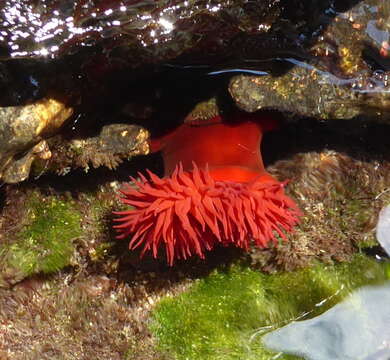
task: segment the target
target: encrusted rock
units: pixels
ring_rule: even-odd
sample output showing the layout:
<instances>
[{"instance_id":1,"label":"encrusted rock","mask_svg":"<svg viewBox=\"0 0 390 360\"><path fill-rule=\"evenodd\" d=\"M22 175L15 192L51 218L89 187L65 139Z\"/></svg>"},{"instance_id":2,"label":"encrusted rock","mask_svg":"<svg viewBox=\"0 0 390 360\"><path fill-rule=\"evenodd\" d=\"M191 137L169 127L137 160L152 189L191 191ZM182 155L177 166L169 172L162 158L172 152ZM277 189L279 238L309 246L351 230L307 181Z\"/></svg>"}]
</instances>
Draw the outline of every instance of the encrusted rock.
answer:
<instances>
[{"instance_id":1,"label":"encrusted rock","mask_svg":"<svg viewBox=\"0 0 390 360\"><path fill-rule=\"evenodd\" d=\"M127 124L110 124L102 127L99 135L83 139L72 139L68 141L59 136L54 138L49 141L51 149L53 155L48 164L42 161L37 163L36 171L40 172L43 167L52 170L61 175L65 174L73 168L82 168L87 171L91 165L95 168L103 166L113 169L125 160L138 155L145 155L149 153L149 132L142 127L137 125Z\"/></svg>"},{"instance_id":2,"label":"encrusted rock","mask_svg":"<svg viewBox=\"0 0 390 360\"><path fill-rule=\"evenodd\" d=\"M48 160L51 156L51 152L46 141L43 140L29 150L25 155L18 159L10 163L8 167L4 171L2 175L2 180L6 183L17 183L25 180L29 177L31 166L34 161L38 159L43 160Z\"/></svg>"},{"instance_id":3,"label":"encrusted rock","mask_svg":"<svg viewBox=\"0 0 390 360\"><path fill-rule=\"evenodd\" d=\"M134 156L139 155L145 155L149 153L149 145L147 141L149 137L148 131L141 127L136 125L124 124L111 124L103 127L99 135L94 137L83 140L74 140L70 142L70 147L76 152L81 153L77 157L76 164L84 168L88 168L89 163L95 168L103 165L111 169L115 168L125 159L129 159Z\"/></svg>"},{"instance_id":4,"label":"encrusted rock","mask_svg":"<svg viewBox=\"0 0 390 360\"><path fill-rule=\"evenodd\" d=\"M270 54L269 67L262 66L260 61L251 60L258 68L250 75L237 75L231 79L229 89L231 95L240 108L251 112L261 109L275 109L290 114L321 119L349 119L359 116L382 121L389 121L390 98L389 91L390 68L389 35L390 9L386 1L375 0L364 0L344 12L332 12L335 16L333 20L319 19L323 24L320 31L321 35L315 38L301 34L301 39L296 41L305 48L288 52L288 48L278 54ZM310 38L312 43L307 42Z\"/></svg>"},{"instance_id":5,"label":"encrusted rock","mask_svg":"<svg viewBox=\"0 0 390 360\"><path fill-rule=\"evenodd\" d=\"M231 79L229 90L237 105L245 111L252 112L262 109L275 109L283 112L301 116L323 119L350 119L362 115L384 121L390 121L389 73L376 73L371 76L364 76L343 80L327 72L322 71L306 64L301 63L281 77L239 75Z\"/></svg>"},{"instance_id":6,"label":"encrusted rock","mask_svg":"<svg viewBox=\"0 0 390 360\"><path fill-rule=\"evenodd\" d=\"M22 106L0 108L0 179L6 182L16 182L24 180L28 175L32 160L35 156L47 158L51 156L48 149L45 150L46 144L42 143L36 147L35 146L43 140L55 134L72 114L74 110L62 102L52 98L45 98L33 104Z\"/></svg>"},{"instance_id":7,"label":"encrusted rock","mask_svg":"<svg viewBox=\"0 0 390 360\"><path fill-rule=\"evenodd\" d=\"M197 103L190 113L185 117L184 122L191 123L199 123L206 122L215 117L219 116L221 112L217 103L216 97L213 97L207 100Z\"/></svg>"}]
</instances>

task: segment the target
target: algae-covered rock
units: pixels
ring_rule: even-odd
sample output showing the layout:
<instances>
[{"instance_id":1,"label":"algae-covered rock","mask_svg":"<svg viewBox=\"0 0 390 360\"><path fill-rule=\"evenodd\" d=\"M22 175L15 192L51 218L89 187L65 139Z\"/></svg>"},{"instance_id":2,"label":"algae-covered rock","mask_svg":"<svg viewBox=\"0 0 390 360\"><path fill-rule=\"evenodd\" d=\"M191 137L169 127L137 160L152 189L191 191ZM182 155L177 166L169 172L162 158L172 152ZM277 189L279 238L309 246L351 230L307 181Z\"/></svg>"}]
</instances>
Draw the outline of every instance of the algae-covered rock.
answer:
<instances>
[{"instance_id":1,"label":"algae-covered rock","mask_svg":"<svg viewBox=\"0 0 390 360\"><path fill-rule=\"evenodd\" d=\"M3 143L0 147L0 179L6 183L17 183L28 179L31 171L37 177L49 172L55 172L61 175L65 174L73 169L81 167L88 171L90 164L94 167L105 166L111 169L115 168L125 160L137 155L146 155L149 151L149 146L147 141L149 137L149 132L140 126L128 124L112 124L103 126L100 132L97 136L70 139L59 135L53 137L72 113L73 109L63 110L54 108L59 105L53 100L49 100L46 109L44 100L41 105L37 104L25 107L5 109L19 111L20 115L4 116L0 121L0 139Z\"/></svg>"},{"instance_id":2,"label":"algae-covered rock","mask_svg":"<svg viewBox=\"0 0 390 360\"><path fill-rule=\"evenodd\" d=\"M49 280L32 279L15 286L13 291L0 289L1 346L0 351L1 358L5 360L47 360L58 359L69 360L80 359L141 360L167 360L164 356L153 349L149 333L143 328L147 315L147 306L136 299L140 292L140 285L117 284L115 279L96 275L70 282L68 276L53 277Z\"/></svg>"},{"instance_id":3,"label":"algae-covered rock","mask_svg":"<svg viewBox=\"0 0 390 360\"><path fill-rule=\"evenodd\" d=\"M268 169L281 180L288 178L292 180L287 188L300 203L306 213L303 225L284 246L261 255L253 254L251 260L257 268L272 271L313 265L312 259L324 261L326 266L315 263L313 268L270 276L243 265L228 271L220 263L230 263L232 258L247 258L238 252L232 256L229 249L220 249L203 261L180 263L173 269L166 269L162 263L147 258L139 259L138 253L129 254L127 244L115 240L111 231L111 210L116 207L115 190L121 185L111 172L91 169L90 173L70 174L61 178L61 183L52 182L52 177L44 177L34 182L3 186L4 206L2 210L0 243L4 249L18 249L31 243L14 239L13 234L23 234L33 221L26 215L31 206L34 214L50 214L51 205L59 215L63 204L67 214L79 220L81 231L71 242L73 250L69 265L45 275L39 265L28 277L10 272L4 286L12 286L12 290L2 290L0 298L0 318L13 325L5 328L5 346L10 349L11 359L23 360L32 353L31 358L51 359L55 356L70 360L75 348L80 356L95 358L98 351L108 358L137 360L173 358L218 359L240 358L269 359L269 354L262 349L257 337L259 327L282 323L314 309L312 315L319 314L324 308L316 305L327 298L326 304L336 304L351 288L385 279L383 266L365 257L354 258L352 254L358 251L362 241L370 242L379 210L388 199L389 167L387 162L364 161L329 151L300 153L293 156L294 161L277 161ZM164 301L157 312L153 338L146 327L150 319L148 313L162 296L181 293L199 277L189 295ZM136 172L133 164L119 169L115 176L121 175L123 180ZM65 225L49 215L45 218L48 224ZM85 334L102 344L106 344L103 348L88 340ZM214 266L218 268L210 278L206 275ZM40 249L41 242L33 240L34 249ZM348 261L353 264L333 265L339 261ZM44 340L52 337L57 340L49 344ZM29 200L33 189L36 197L34 201ZM155 348L155 339L160 341L160 348ZM36 332L43 333L42 337L36 337ZM13 299L8 306L6 299ZM47 233L51 234L50 228L45 228ZM259 299L268 299L264 304ZM177 302L182 302L177 311Z\"/></svg>"},{"instance_id":4,"label":"algae-covered rock","mask_svg":"<svg viewBox=\"0 0 390 360\"><path fill-rule=\"evenodd\" d=\"M267 169L279 180L291 179L287 187L287 191L298 203L304 214L299 225L293 233L289 234L289 240L274 248L262 250L252 249L251 257L254 264L264 271L290 270L309 265L315 260L331 264L350 260L352 255L364 248L376 246L375 229L379 213L382 207L390 201L390 194L387 190L390 179L390 164L387 160L377 161L365 161L357 159L350 155L344 154L329 150L318 152L297 153L288 160L280 160Z\"/></svg>"},{"instance_id":5,"label":"algae-covered rock","mask_svg":"<svg viewBox=\"0 0 390 360\"><path fill-rule=\"evenodd\" d=\"M342 135L355 133L362 140L371 121L388 120L389 98L388 8L383 0L314 1L289 0L245 1L121 2L106 0L85 2L18 0L7 0L0 4L0 101L0 176L4 182L15 183L27 179L30 171L36 178L14 186L0 185L0 277L3 288L0 295L0 358L21 359L93 359L97 358L139 360L185 357L192 359L269 358L253 337L260 326L283 322L314 309L313 315L324 309L318 303L334 304L351 288L384 278L381 265L365 258L354 258L355 253L374 243L373 232L379 210L389 199L390 170L384 128L371 141L370 147L385 144L372 156L358 156L331 146L326 127L325 146L319 146L314 135L316 121L296 122L296 128L290 127L286 137L301 144L301 148L274 152L278 161L268 161L268 170L280 180L291 179L286 190L300 203L305 215L295 234L279 247L251 253L249 258L238 252L231 256L231 249L221 249L203 262L192 262L167 270L162 263L128 252L127 245L115 240L111 230L111 210L118 207L114 196L122 181L153 164L154 160L126 161L135 155L148 154L148 133L160 134L184 121L200 122L211 115L220 115L237 105L248 111L269 108L288 114L324 119L350 119ZM156 309L154 330L161 345L156 351L154 340L147 328L148 313L161 296L181 292L201 276L189 293L165 301ZM258 271L239 266L227 271L220 265L233 257L250 261ZM271 272L311 266L319 261L328 264L288 274L266 275L259 270ZM353 147L350 137L337 142ZM60 94L67 102L52 99L51 94ZM15 125L22 124L23 131L15 136ZM353 121L358 115L365 121L359 125ZM289 142L282 140L275 143L278 148ZM237 72L255 75L233 77ZM205 274L218 267L210 277ZM107 172L102 167L117 170Z\"/></svg>"},{"instance_id":6,"label":"algae-covered rock","mask_svg":"<svg viewBox=\"0 0 390 360\"><path fill-rule=\"evenodd\" d=\"M20 223L15 232L3 231L0 236L1 271L0 275L1 285L6 287L16 283L29 276L40 273L47 274L56 272L72 264L72 257L75 250L74 242L81 234L81 215L70 199L59 199L53 196L45 197L38 193L32 193L25 199L24 217L15 220Z\"/></svg>"},{"instance_id":7,"label":"algae-covered rock","mask_svg":"<svg viewBox=\"0 0 390 360\"><path fill-rule=\"evenodd\" d=\"M104 166L112 170L116 168L124 161L139 155L145 155L149 153L149 132L144 128L140 126L131 124L111 124L103 126L98 135L81 138L65 139L60 136L50 139L49 143L51 148L52 156L49 163L35 161L34 173L40 173L42 168L46 167L46 172L54 172L61 175L65 174L73 169L82 168L87 172L91 165L94 168Z\"/></svg>"},{"instance_id":8,"label":"algae-covered rock","mask_svg":"<svg viewBox=\"0 0 390 360\"><path fill-rule=\"evenodd\" d=\"M2 179L5 183L9 183L14 184L25 180L30 176L31 167L34 162L41 161L46 162L51 158L52 154L46 141L42 140L36 145L29 150L28 150L26 154L10 162L4 171L2 175Z\"/></svg>"},{"instance_id":9,"label":"algae-covered rock","mask_svg":"<svg viewBox=\"0 0 390 360\"><path fill-rule=\"evenodd\" d=\"M323 312L346 296L350 291L364 284L384 282L386 278L383 266L364 256L357 256L351 263L331 267L319 265L312 268L295 272L272 275L265 275L242 266L235 266L230 269L220 270L197 282L187 291L176 297L166 298L160 302L154 311L152 329L162 349L173 355L177 359L201 360L206 359L270 359L273 355L261 345L258 336L266 330L295 319L312 317ZM290 359L286 355L280 359Z\"/></svg>"}]
</instances>

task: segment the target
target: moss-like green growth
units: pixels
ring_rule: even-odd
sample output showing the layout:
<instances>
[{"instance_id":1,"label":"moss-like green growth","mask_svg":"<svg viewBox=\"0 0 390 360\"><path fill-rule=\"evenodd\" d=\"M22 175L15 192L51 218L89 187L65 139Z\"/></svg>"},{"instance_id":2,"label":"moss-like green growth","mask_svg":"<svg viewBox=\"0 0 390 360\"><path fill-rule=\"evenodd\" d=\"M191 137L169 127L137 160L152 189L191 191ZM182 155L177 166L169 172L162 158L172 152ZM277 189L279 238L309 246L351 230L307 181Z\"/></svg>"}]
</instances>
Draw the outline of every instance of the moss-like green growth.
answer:
<instances>
[{"instance_id":1,"label":"moss-like green growth","mask_svg":"<svg viewBox=\"0 0 390 360\"><path fill-rule=\"evenodd\" d=\"M209 360L264 360L272 358L272 353L264 349L257 334L262 333L261 328L269 326L276 327L281 326L293 319L301 318L305 314L305 318L318 315L339 301L353 289L365 284L378 283L386 279L384 266L365 256L357 255L352 262L334 266L317 265L311 268L289 273L267 275L237 264L226 271L217 271L196 283L190 290L178 296L162 300L155 310L151 327L162 349L174 355L176 359ZM294 357L285 355L277 359L297 359Z\"/></svg>"},{"instance_id":2,"label":"moss-like green growth","mask_svg":"<svg viewBox=\"0 0 390 360\"><path fill-rule=\"evenodd\" d=\"M74 206L71 200L64 201L52 196L44 197L34 193L26 205L28 209L26 224L22 230L16 235L17 241L9 245L7 245L2 249L6 254L7 262L9 266L18 270L25 276L27 276L37 273L52 273L61 269L70 264L71 259L74 249L73 240L81 235L81 216L78 210Z\"/></svg>"}]
</instances>

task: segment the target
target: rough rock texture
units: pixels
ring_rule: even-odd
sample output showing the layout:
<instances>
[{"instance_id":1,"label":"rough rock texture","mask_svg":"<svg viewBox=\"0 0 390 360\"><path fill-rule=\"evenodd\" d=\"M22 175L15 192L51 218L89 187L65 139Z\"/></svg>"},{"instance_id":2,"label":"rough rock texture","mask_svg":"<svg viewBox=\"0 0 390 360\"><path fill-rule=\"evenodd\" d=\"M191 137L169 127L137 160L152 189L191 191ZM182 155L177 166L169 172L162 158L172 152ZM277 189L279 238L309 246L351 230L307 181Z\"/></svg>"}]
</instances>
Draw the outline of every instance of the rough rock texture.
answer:
<instances>
[{"instance_id":1,"label":"rough rock texture","mask_svg":"<svg viewBox=\"0 0 390 360\"><path fill-rule=\"evenodd\" d=\"M207 103L213 102L222 113L233 102L246 111L270 108L286 114L321 119L347 119L363 117L369 121L388 121L389 105L388 79L390 70L389 53L389 7L381 0L308 1L304 4L297 0L270 0L255 2L235 0L225 2L211 1L165 1L154 2L97 0L80 2L35 0L6 0L0 6L0 102L4 116L12 117L10 109L25 108L54 92L67 99L74 112L72 131L63 130L63 147L72 148L71 140L86 138L80 128L85 125L95 131L87 137L94 138L105 124L139 124L150 130L165 131L173 122L198 121L210 114ZM34 158L42 159L41 152L30 149L35 143L18 151L18 158L3 177L6 182L17 182L26 178ZM126 156L113 155L111 150L103 146L95 159L87 154L76 159L75 166L98 165L113 167ZM71 170L73 166L66 162L57 166L59 174ZM49 166L46 161L38 161L38 174ZM47 160L52 149L49 143L49 150L43 152L43 160ZM0 127L0 136L7 136L7 130ZM6 150L0 148L0 157L7 157Z\"/></svg>"},{"instance_id":2,"label":"rough rock texture","mask_svg":"<svg viewBox=\"0 0 390 360\"><path fill-rule=\"evenodd\" d=\"M47 280L33 278L25 281L14 287L13 291L0 290L0 357L5 360L47 360L57 358L67 360L104 358L110 360L143 360L147 359L164 360L170 359L153 349L150 333L145 325L150 308L165 291L156 289L155 295L152 290L146 290L148 280L134 281L131 285L122 283L118 284L116 280L103 275L97 275L73 279L71 275L63 274Z\"/></svg>"},{"instance_id":3,"label":"rough rock texture","mask_svg":"<svg viewBox=\"0 0 390 360\"><path fill-rule=\"evenodd\" d=\"M349 260L351 253L366 247L375 245L374 231L380 209L390 202L389 186L390 182L390 156L386 141L389 131L389 124L369 124L351 120L352 128L346 121L342 127L339 121L316 123L311 120L302 120L295 125L289 125L280 131L265 137L263 153L267 162L273 164L266 169L280 180L290 180L286 190L296 201L305 214L300 225L295 233L291 234L290 240L278 248L261 252L255 251L252 258L264 270L273 271L280 268L288 270L307 265L315 258L330 263Z\"/></svg>"},{"instance_id":4,"label":"rough rock texture","mask_svg":"<svg viewBox=\"0 0 390 360\"><path fill-rule=\"evenodd\" d=\"M281 77L263 76L256 76L240 75L232 78L229 88L231 94L239 107L244 110L250 112L267 109L277 110L290 115L309 117L321 119L350 119L360 116L365 116L377 121L390 121L390 115L389 72L379 72L369 75L346 79L337 78L328 72L322 71L307 64L302 63Z\"/></svg>"},{"instance_id":5,"label":"rough rock texture","mask_svg":"<svg viewBox=\"0 0 390 360\"><path fill-rule=\"evenodd\" d=\"M103 166L113 169L125 160L137 155L146 155L149 151L149 146L147 141L149 137L148 131L138 125L122 124L103 125L99 135L77 139L69 139L60 135L49 138L48 137L55 134L55 129L58 133L60 125L70 116L71 112L49 114L50 109L41 109L39 105L31 105L21 109L3 108L3 113L7 112L14 114L16 110L22 112L14 117L4 115L3 120L0 124L0 133L3 129L3 142L0 151L4 155L0 159L0 179L6 183L17 183L25 180L29 177L32 166L34 176L41 176L47 172L54 172L63 175L75 168L83 168L87 171L91 165L95 168ZM31 114L30 107L37 112ZM47 140L38 141L43 138L47 138Z\"/></svg>"},{"instance_id":6,"label":"rough rock texture","mask_svg":"<svg viewBox=\"0 0 390 360\"><path fill-rule=\"evenodd\" d=\"M297 231L290 236L289 241L275 249L260 252L255 250L252 255L254 261L259 263L263 269L271 271L280 268L290 270L310 264L314 258L329 263L341 261L348 261L353 253L366 246L375 244L374 232L379 212L383 205L390 202L390 196L387 191L390 180L390 162L367 162L356 160L348 156L329 151L296 154L291 160L277 163L269 169L277 178L286 179L292 179L288 189L289 194L296 200L305 214Z\"/></svg>"},{"instance_id":7,"label":"rough rock texture","mask_svg":"<svg viewBox=\"0 0 390 360\"><path fill-rule=\"evenodd\" d=\"M51 98L47 98L30 105L15 107L6 107L0 108L0 179L9 183L15 183L25 180L28 176L32 161L35 157L43 159L50 158L51 155L47 148L47 144L43 140L59 131L61 127L65 122L73 113L73 109L62 102ZM27 151L27 153L21 159L19 155Z\"/></svg>"},{"instance_id":8,"label":"rough rock texture","mask_svg":"<svg viewBox=\"0 0 390 360\"><path fill-rule=\"evenodd\" d=\"M103 126L98 135L79 139L67 139L60 136L52 138L49 142L53 155L49 162L45 164L36 164L35 173L39 172L43 165L50 171L54 171L62 176L74 168L82 168L87 172L91 164L93 168L104 166L112 170L118 167L124 160L128 160L137 155L145 155L149 153L149 145L147 140L149 139L149 132L140 126L127 124L112 124Z\"/></svg>"},{"instance_id":9,"label":"rough rock texture","mask_svg":"<svg viewBox=\"0 0 390 360\"><path fill-rule=\"evenodd\" d=\"M240 108L251 112L261 109L275 109L295 115L325 119L349 119L359 116L365 116L372 119L389 121L389 109L390 103L389 90L389 45L390 35L388 27L390 16L390 10L386 2L373 0L359 2L345 12L335 13L335 18L328 23L324 18L319 21L327 25L320 34L305 50L304 54L283 54L274 57L273 61L282 67L290 66L289 70L277 73L277 70L265 71L259 76L237 75L231 79L229 89L232 96Z\"/></svg>"}]
</instances>

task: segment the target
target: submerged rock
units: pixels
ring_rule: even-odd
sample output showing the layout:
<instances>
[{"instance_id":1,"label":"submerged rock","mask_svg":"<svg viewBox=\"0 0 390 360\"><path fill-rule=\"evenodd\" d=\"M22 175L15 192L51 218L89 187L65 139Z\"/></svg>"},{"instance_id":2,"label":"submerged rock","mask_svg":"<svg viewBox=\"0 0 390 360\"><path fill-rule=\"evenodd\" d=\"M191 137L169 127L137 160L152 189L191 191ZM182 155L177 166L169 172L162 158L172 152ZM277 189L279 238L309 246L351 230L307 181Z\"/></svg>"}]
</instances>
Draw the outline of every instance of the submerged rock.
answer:
<instances>
[{"instance_id":1,"label":"submerged rock","mask_svg":"<svg viewBox=\"0 0 390 360\"><path fill-rule=\"evenodd\" d=\"M83 168L88 171L89 165L95 167L104 166L113 169L125 160L137 155L146 155L149 151L149 146L147 141L149 137L149 132L140 126L128 124L111 124L103 126L99 135L82 138L69 138L58 135L53 137L72 114L73 109L69 108L53 99L47 99L35 104L19 107L0 108L0 179L5 183L17 183L25 180L29 177L31 170L36 177L48 172L55 172L61 176L75 168Z\"/></svg>"},{"instance_id":2,"label":"submerged rock","mask_svg":"<svg viewBox=\"0 0 390 360\"><path fill-rule=\"evenodd\" d=\"M51 152L45 140L43 140L33 147L23 156L15 160L8 165L4 171L2 175L2 181L5 183L17 183L26 180L29 176L31 167L34 161L38 160L46 161L51 158Z\"/></svg>"},{"instance_id":3,"label":"submerged rock","mask_svg":"<svg viewBox=\"0 0 390 360\"><path fill-rule=\"evenodd\" d=\"M75 249L74 241L83 233L80 225L81 217L80 210L76 208L74 201L68 197L60 199L54 196L45 196L38 191L27 194L19 194L21 201L18 205L19 217L14 219L4 217L0 223L0 288L12 286L26 278L40 273L47 274L55 273L71 264ZM12 231L8 230L11 226Z\"/></svg>"},{"instance_id":4,"label":"submerged rock","mask_svg":"<svg viewBox=\"0 0 390 360\"><path fill-rule=\"evenodd\" d=\"M4 53L0 58L17 57L41 58L46 56L59 57L74 53L83 48L99 46L104 49L103 58L111 52L110 57L123 59L134 65L139 65L144 61L150 63L179 56L185 52L194 48L224 48L231 38L243 31L254 32L264 32L280 15L282 8L279 1L269 0L251 4L241 0L223 2L211 1L192 1L174 2L166 0L160 1L126 1L117 2L110 0L98 0L79 2L72 2L61 0L55 2L27 0L6 0L0 5L1 33L0 40L6 44Z\"/></svg>"},{"instance_id":5,"label":"submerged rock","mask_svg":"<svg viewBox=\"0 0 390 360\"><path fill-rule=\"evenodd\" d=\"M341 300L352 290L364 284L377 284L384 280L382 265L361 254L350 263L332 267L321 265L294 272L268 275L249 269L245 266L237 266L227 267L213 272L206 277L199 280L185 292L177 296L166 297L155 308L152 319L152 329L159 342L160 347L168 351L177 359L215 360L258 359L264 360L277 359L291 359L286 356L277 357L257 341L259 335L275 323L285 323L306 314L317 314ZM332 356L325 360L340 359Z\"/></svg>"},{"instance_id":6,"label":"submerged rock","mask_svg":"<svg viewBox=\"0 0 390 360\"><path fill-rule=\"evenodd\" d=\"M12 107L6 107L0 108L0 179L6 182L13 183L25 180L28 177L32 161L36 156L47 160L51 155L46 144L43 140L58 132L67 119L72 115L73 109L61 101L51 98L45 98L31 105Z\"/></svg>"},{"instance_id":7,"label":"submerged rock","mask_svg":"<svg viewBox=\"0 0 390 360\"><path fill-rule=\"evenodd\" d=\"M250 64L258 64L260 67L253 68L252 75L237 75L231 79L229 90L237 105L244 110L252 112L261 109L276 109L288 114L323 119L349 119L359 116L382 121L389 121L390 98L389 93L389 79L390 73L389 48L390 34L388 26L390 18L390 9L386 1L376 0L364 0L359 2L346 11L336 12L329 8L319 20L321 27L317 31L318 37L300 34L301 51L279 53L269 59L271 66L262 68L261 63L252 58ZM334 19L329 18L329 14L334 14Z\"/></svg>"},{"instance_id":8,"label":"submerged rock","mask_svg":"<svg viewBox=\"0 0 390 360\"><path fill-rule=\"evenodd\" d=\"M60 175L64 175L71 170L77 168L82 168L87 172L91 165L94 168L104 166L112 170L118 167L124 160L128 160L137 155L145 155L149 153L149 132L142 127L137 125L116 123L103 126L98 135L83 138L67 139L59 135L49 140L52 156L48 163L42 160L35 163L34 174L41 174L44 167L46 172L54 172Z\"/></svg>"},{"instance_id":9,"label":"submerged rock","mask_svg":"<svg viewBox=\"0 0 390 360\"><path fill-rule=\"evenodd\" d=\"M365 287L358 290L346 300L316 318L298 322L293 322L286 326L264 336L262 340L267 347L276 351L281 351L300 356L310 360L344 360L387 359L390 355L390 310L389 306L390 300L390 284L384 286L372 287Z\"/></svg>"},{"instance_id":10,"label":"submerged rock","mask_svg":"<svg viewBox=\"0 0 390 360\"><path fill-rule=\"evenodd\" d=\"M263 76L256 76L240 75L233 78L230 83L229 91L239 107L248 112L266 109L278 110L288 114L321 119L351 119L363 115L372 119L383 121L390 121L390 104L389 85L390 73L377 73L346 79L338 78L332 74L305 63L297 62L297 66L292 69L283 76L275 77L269 75Z\"/></svg>"}]
</instances>

